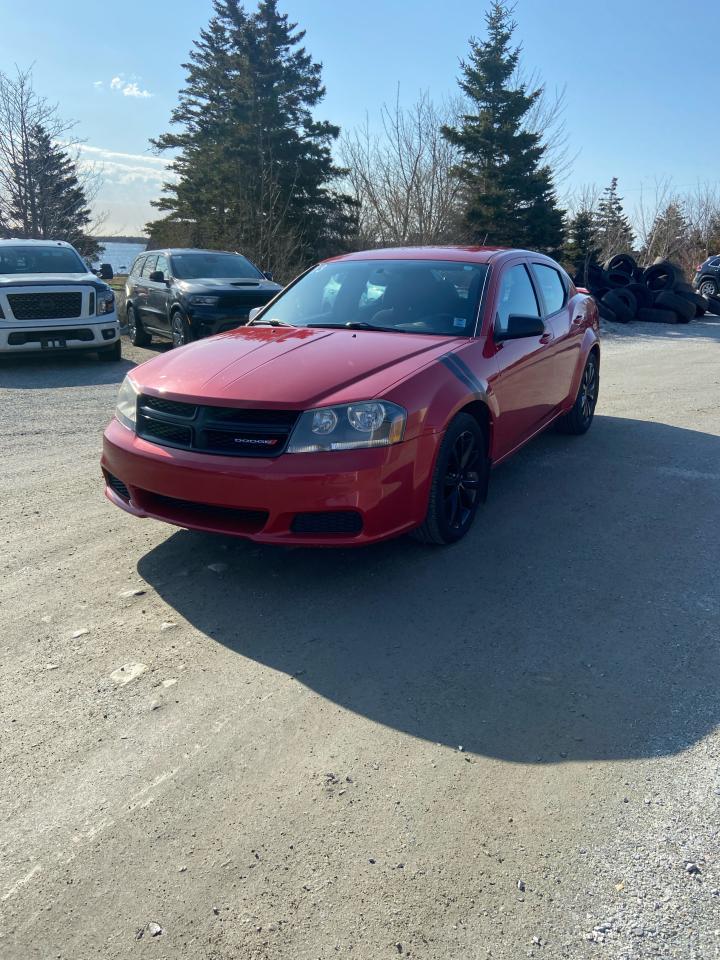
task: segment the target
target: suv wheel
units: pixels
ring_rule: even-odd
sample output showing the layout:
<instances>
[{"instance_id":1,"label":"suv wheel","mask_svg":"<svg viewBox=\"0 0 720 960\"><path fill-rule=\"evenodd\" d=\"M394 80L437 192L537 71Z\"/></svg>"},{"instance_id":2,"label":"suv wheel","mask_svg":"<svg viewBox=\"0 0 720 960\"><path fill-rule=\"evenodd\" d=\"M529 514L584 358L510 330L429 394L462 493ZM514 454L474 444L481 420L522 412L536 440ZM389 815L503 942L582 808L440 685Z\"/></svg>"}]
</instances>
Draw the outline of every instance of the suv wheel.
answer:
<instances>
[{"instance_id":1,"label":"suv wheel","mask_svg":"<svg viewBox=\"0 0 720 960\"><path fill-rule=\"evenodd\" d=\"M716 296L718 292L718 285L715 280L706 278L700 283L699 290L700 295L705 297Z\"/></svg>"},{"instance_id":2,"label":"suv wheel","mask_svg":"<svg viewBox=\"0 0 720 960\"><path fill-rule=\"evenodd\" d=\"M191 339L189 327L184 317L180 311L176 311L173 315L171 321L171 331L173 348L180 347L189 343Z\"/></svg>"},{"instance_id":3,"label":"suv wheel","mask_svg":"<svg viewBox=\"0 0 720 960\"><path fill-rule=\"evenodd\" d=\"M128 336L133 345L141 347L149 346L151 342L151 337L144 329L140 320L137 316L133 305L127 305L127 314Z\"/></svg>"}]
</instances>

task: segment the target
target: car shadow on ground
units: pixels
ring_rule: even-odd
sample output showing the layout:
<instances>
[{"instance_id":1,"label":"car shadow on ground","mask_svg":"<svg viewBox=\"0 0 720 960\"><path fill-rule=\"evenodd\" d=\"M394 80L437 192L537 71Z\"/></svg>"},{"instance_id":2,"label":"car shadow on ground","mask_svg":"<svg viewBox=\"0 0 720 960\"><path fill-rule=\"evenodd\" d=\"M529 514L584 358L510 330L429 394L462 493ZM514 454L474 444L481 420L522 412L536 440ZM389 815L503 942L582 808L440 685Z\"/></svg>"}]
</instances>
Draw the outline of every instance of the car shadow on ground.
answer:
<instances>
[{"instance_id":1,"label":"car shadow on ground","mask_svg":"<svg viewBox=\"0 0 720 960\"><path fill-rule=\"evenodd\" d=\"M124 357L119 361L107 362L99 360L95 352L78 351L59 354L34 353L22 354L0 358L0 388L27 390L114 384L120 384L125 376L136 364Z\"/></svg>"},{"instance_id":2,"label":"car shadow on ground","mask_svg":"<svg viewBox=\"0 0 720 960\"><path fill-rule=\"evenodd\" d=\"M665 340L697 340L720 341L720 317L708 314L694 320L687 324L676 324L648 323L635 320L625 324L603 321L602 326L604 336L613 339L623 340L630 338L642 341Z\"/></svg>"},{"instance_id":3,"label":"car shadow on ground","mask_svg":"<svg viewBox=\"0 0 720 960\"><path fill-rule=\"evenodd\" d=\"M407 538L355 551L265 548L239 540L184 531L173 534L139 561L139 573L176 611L215 642L287 674L343 708L416 737L512 762L545 763L654 756L678 752L709 733L720 717L720 664L717 641L718 493L720 481L720 437L645 421L598 416L591 432L581 439L546 434L494 473L489 501L468 538L452 548L431 549ZM219 576L207 564L227 562L228 570Z\"/></svg>"}]
</instances>

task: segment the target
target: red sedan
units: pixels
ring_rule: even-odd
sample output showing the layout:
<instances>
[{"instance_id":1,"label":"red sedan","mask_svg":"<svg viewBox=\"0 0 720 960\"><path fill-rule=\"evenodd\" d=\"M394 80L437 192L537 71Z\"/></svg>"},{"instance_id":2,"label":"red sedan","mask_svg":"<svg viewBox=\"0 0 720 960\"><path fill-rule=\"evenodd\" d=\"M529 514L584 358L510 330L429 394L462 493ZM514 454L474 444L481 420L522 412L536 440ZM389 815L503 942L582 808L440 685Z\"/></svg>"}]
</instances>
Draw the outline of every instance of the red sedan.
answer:
<instances>
[{"instance_id":1,"label":"red sedan","mask_svg":"<svg viewBox=\"0 0 720 960\"><path fill-rule=\"evenodd\" d=\"M486 494L490 471L554 421L568 433L585 434L592 422L599 386L598 315L594 299L577 291L567 274L549 257L521 250L445 247L374 250L335 258L310 269L275 298L246 326L159 356L132 370L122 385L115 417L105 432L102 465L108 499L127 512L201 530L234 534L270 544L359 545L411 532L427 543L449 544L466 535Z\"/></svg>"}]
</instances>

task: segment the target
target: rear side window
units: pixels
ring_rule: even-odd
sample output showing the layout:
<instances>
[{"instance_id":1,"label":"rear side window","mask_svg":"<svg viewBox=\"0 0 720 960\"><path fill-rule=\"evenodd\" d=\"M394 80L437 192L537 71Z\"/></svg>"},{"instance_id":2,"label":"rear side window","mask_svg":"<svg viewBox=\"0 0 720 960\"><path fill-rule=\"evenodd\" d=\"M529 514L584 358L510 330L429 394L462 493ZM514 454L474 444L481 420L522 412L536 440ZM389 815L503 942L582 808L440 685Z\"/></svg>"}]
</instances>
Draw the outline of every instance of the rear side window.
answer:
<instances>
[{"instance_id":1,"label":"rear side window","mask_svg":"<svg viewBox=\"0 0 720 960\"><path fill-rule=\"evenodd\" d=\"M566 303L566 288L558 271L546 265L532 264L532 269L541 291L545 306L547 315L556 314Z\"/></svg>"},{"instance_id":2,"label":"rear side window","mask_svg":"<svg viewBox=\"0 0 720 960\"><path fill-rule=\"evenodd\" d=\"M508 329L508 318L513 315L540 317L540 312L533 286L525 266L519 264L508 269L504 274L501 280L495 322L495 330L502 333Z\"/></svg>"},{"instance_id":3,"label":"rear side window","mask_svg":"<svg viewBox=\"0 0 720 960\"><path fill-rule=\"evenodd\" d=\"M720 257L712 257L709 262L708 265L714 267L720 266Z\"/></svg>"},{"instance_id":4,"label":"rear side window","mask_svg":"<svg viewBox=\"0 0 720 960\"><path fill-rule=\"evenodd\" d=\"M147 278L151 272L155 271L155 265L157 262L158 256L149 256L145 262L144 266L142 270L142 277Z\"/></svg>"}]
</instances>

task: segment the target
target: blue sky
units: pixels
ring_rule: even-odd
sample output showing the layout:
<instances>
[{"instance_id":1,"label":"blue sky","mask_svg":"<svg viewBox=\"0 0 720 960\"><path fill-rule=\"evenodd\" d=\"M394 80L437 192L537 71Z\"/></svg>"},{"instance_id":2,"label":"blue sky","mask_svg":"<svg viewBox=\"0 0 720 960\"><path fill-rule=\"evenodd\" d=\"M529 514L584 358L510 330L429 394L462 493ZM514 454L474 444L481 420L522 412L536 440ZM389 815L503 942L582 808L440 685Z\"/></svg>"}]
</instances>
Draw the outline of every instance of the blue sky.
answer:
<instances>
[{"instance_id":1,"label":"blue sky","mask_svg":"<svg viewBox=\"0 0 720 960\"><path fill-rule=\"evenodd\" d=\"M686 5L673 0L610 0L601 4L563 0L518 0L515 14L527 68L538 70L550 90L566 86L566 121L577 157L564 190L593 183L603 186L616 174L629 209L638 201L641 189L652 190L655 179L671 177L677 189L691 188L699 181L719 181L720 125L717 120L718 68L717 3L705 0ZM106 231L136 232L152 214L149 201L159 193L164 163L149 154L148 139L164 130L184 76L182 67L192 43L211 14L211 0L124 0L116 4L91 5L77 0L33 0L30 4L3 3L0 62L4 70L33 65L36 90L59 103L61 114L77 121L76 134L85 140L84 156L103 165L105 182L97 204L108 212ZM306 46L323 63L327 97L317 114L346 128L375 117L382 103L393 99L399 83L401 99L410 103L424 89L437 99L455 93L459 59L466 54L468 37L483 32L483 4L458 0L365 0L359 5L326 0L287 0L280 6L307 30Z\"/></svg>"}]
</instances>

